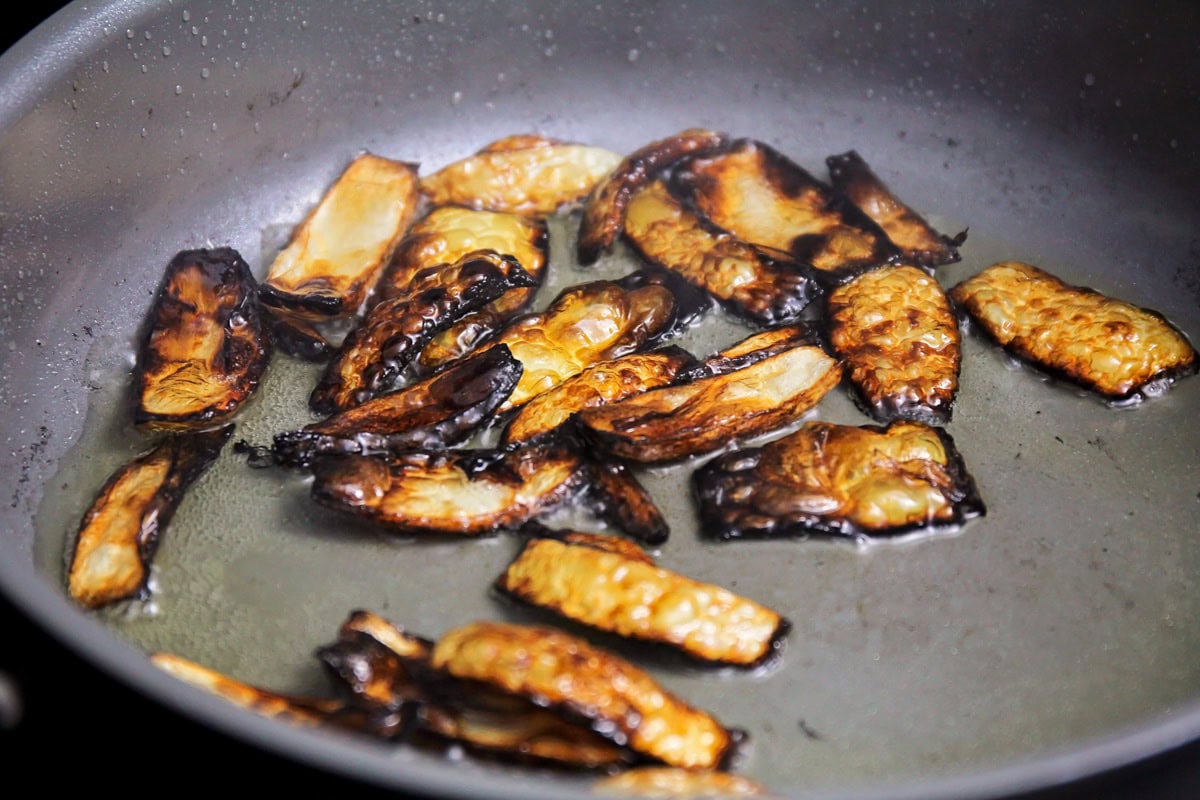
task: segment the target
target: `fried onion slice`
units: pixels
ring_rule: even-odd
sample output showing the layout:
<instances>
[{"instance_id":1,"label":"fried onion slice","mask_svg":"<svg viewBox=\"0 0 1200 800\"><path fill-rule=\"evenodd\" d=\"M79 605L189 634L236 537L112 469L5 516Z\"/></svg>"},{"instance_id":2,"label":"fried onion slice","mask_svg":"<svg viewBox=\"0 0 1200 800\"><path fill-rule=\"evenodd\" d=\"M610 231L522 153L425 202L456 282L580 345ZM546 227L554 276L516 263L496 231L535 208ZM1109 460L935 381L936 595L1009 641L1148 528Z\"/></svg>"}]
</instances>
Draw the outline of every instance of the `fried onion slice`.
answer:
<instances>
[{"instance_id":1,"label":"fried onion slice","mask_svg":"<svg viewBox=\"0 0 1200 800\"><path fill-rule=\"evenodd\" d=\"M696 580L656 565L645 553L632 557L624 553L632 544L626 540L607 537L618 544L610 547L603 537L567 541L554 537L532 537L495 583L498 590L531 605L549 610L575 622L624 637L668 645L701 662L750 667L759 666L776 654L790 624L776 611L721 587Z\"/></svg>"},{"instance_id":2,"label":"fried onion slice","mask_svg":"<svg viewBox=\"0 0 1200 800\"><path fill-rule=\"evenodd\" d=\"M998 262L951 288L950 297L988 336L1013 355L1054 376L1062 377L1115 403L1135 402L1166 389L1176 379L1196 372L1198 354L1185 336L1158 312L1109 297L1087 287L1070 286L1052 274L1026 263Z\"/></svg>"},{"instance_id":3,"label":"fried onion slice","mask_svg":"<svg viewBox=\"0 0 1200 800\"><path fill-rule=\"evenodd\" d=\"M920 215L900 200L874 172L855 150L826 158L833 188L844 195L878 224L899 249L904 261L929 269L961 260L958 248L966 239L966 230L951 238L939 233Z\"/></svg>"},{"instance_id":4,"label":"fried onion slice","mask_svg":"<svg viewBox=\"0 0 1200 800\"><path fill-rule=\"evenodd\" d=\"M449 164L421 179L420 188L434 205L458 205L470 208L530 215L548 215L583 200L597 182L621 162L621 155L602 148L535 137L504 137L476 153Z\"/></svg>"},{"instance_id":5,"label":"fried onion slice","mask_svg":"<svg viewBox=\"0 0 1200 800\"><path fill-rule=\"evenodd\" d=\"M949 421L957 393L961 358L961 336L957 319L942 286L924 270L908 265L888 265L859 276L833 290L826 299L830 346L844 361L860 407L882 423L903 417L941 425Z\"/></svg>"},{"instance_id":6,"label":"fried onion slice","mask_svg":"<svg viewBox=\"0 0 1200 800\"><path fill-rule=\"evenodd\" d=\"M781 252L814 268L816 276L826 283L835 284L896 257L899 253L880 227L853 203L779 152L760 142L741 138L725 152L709 157L690 159L673 170L672 186L677 194L715 224L740 239L773 252Z\"/></svg>"},{"instance_id":7,"label":"fried onion slice","mask_svg":"<svg viewBox=\"0 0 1200 800\"><path fill-rule=\"evenodd\" d=\"M421 206L416 165L365 153L355 157L296 228L284 249L275 258L259 291L264 303L292 314L318 320L346 317L358 312Z\"/></svg>"},{"instance_id":8,"label":"fried onion slice","mask_svg":"<svg viewBox=\"0 0 1200 800\"><path fill-rule=\"evenodd\" d=\"M69 596L83 607L95 608L123 600L147 597L151 563L161 538L190 485L214 462L232 433L233 425L212 431L168 436L152 449L128 462L111 475L92 502L79 524L67 577Z\"/></svg>"},{"instance_id":9,"label":"fried onion slice","mask_svg":"<svg viewBox=\"0 0 1200 800\"><path fill-rule=\"evenodd\" d=\"M256 299L257 285L246 262L232 247L180 251L168 265L149 316L147 329L139 349L134 375L135 407L133 413L134 423L141 429L155 431L187 431L213 427L232 420L257 389L272 354L272 340Z\"/></svg>"},{"instance_id":10,"label":"fried onion slice","mask_svg":"<svg viewBox=\"0 0 1200 800\"><path fill-rule=\"evenodd\" d=\"M842 366L817 346L795 346L739 369L649 391L612 404L583 410L576 417L582 433L600 449L618 457L644 463L670 462L720 449L735 440L758 436L795 421L841 381Z\"/></svg>"},{"instance_id":11,"label":"fried onion slice","mask_svg":"<svg viewBox=\"0 0 1200 800\"><path fill-rule=\"evenodd\" d=\"M727 800L744 797L771 799L776 797L765 786L747 777L720 770L688 770L675 767L643 766L610 775L592 782L591 791L598 796L655 798L661 800Z\"/></svg>"},{"instance_id":12,"label":"fried onion slice","mask_svg":"<svg viewBox=\"0 0 1200 800\"><path fill-rule=\"evenodd\" d=\"M692 473L693 488L700 505L703 535L717 540L801 536L815 533L848 536L879 536L954 526L985 513L985 507L949 433L917 421L899 420L886 426L848 426L819 421L807 422L798 431L760 447L720 455Z\"/></svg>"},{"instance_id":13,"label":"fried onion slice","mask_svg":"<svg viewBox=\"0 0 1200 800\"><path fill-rule=\"evenodd\" d=\"M685 157L710 154L728 145L728 137L723 133L697 128L690 128L668 137L649 143L623 158L619 164L596 184L586 199L578 233L576 253L578 263L585 266L593 264L602 253L610 251L625 225L625 210L631 196L662 172Z\"/></svg>"}]
</instances>

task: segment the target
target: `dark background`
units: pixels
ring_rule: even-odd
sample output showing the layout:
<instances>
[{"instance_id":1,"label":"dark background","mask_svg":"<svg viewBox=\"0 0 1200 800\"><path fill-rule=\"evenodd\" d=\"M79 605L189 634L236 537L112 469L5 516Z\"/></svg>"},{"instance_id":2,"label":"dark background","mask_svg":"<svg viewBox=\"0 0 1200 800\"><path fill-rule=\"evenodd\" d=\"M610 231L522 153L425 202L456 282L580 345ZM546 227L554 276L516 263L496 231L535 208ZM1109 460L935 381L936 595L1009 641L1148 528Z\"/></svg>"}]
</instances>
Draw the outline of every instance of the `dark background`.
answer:
<instances>
[{"instance_id":1,"label":"dark background","mask_svg":"<svg viewBox=\"0 0 1200 800\"><path fill-rule=\"evenodd\" d=\"M132 791L186 787L200 792L262 787L279 794L302 792L302 797L334 792L359 798L391 797L395 800L419 800L324 773L243 744L143 698L122 683L97 671L30 621L0 593L0 682L8 680L20 696L20 712L16 719L6 719L0 703L0 762L7 785L21 785L26 777L37 787L47 781L58 792L111 788ZM1021 796L1012 800L1171 800L1200 797L1200 743L1168 753L1138 765L1053 791ZM0 52L4 51L64 3L26 3L23 11L6 11L0 22ZM146 778L171 772L186 777L185 782L169 781L155 785Z\"/></svg>"}]
</instances>

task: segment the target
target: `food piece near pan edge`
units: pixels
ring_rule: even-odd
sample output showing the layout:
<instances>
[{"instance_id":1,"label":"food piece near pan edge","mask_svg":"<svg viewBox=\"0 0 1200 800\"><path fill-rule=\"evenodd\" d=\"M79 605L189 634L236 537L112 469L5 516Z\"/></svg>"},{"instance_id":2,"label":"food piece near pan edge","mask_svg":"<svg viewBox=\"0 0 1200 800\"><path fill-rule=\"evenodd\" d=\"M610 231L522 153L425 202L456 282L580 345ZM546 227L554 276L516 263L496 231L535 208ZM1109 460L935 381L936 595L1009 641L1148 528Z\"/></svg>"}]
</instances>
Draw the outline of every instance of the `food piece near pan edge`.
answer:
<instances>
[{"instance_id":1,"label":"food piece near pan edge","mask_svg":"<svg viewBox=\"0 0 1200 800\"><path fill-rule=\"evenodd\" d=\"M959 261L961 257L957 249L966 239L966 230L952 237L939 233L920 215L898 198L874 172L855 150L826 158L833 188L844 195L879 225L899 249L904 260L929 269Z\"/></svg>"},{"instance_id":2,"label":"food piece near pan edge","mask_svg":"<svg viewBox=\"0 0 1200 800\"><path fill-rule=\"evenodd\" d=\"M793 433L760 447L724 454L703 465L692 474L693 491L699 503L703 537L720 540L803 536L811 534L889 536L910 531L953 527L986 513L984 504L951 437L943 429L901 419L886 426L848 426L819 421L809 422Z\"/></svg>"},{"instance_id":3,"label":"food piece near pan edge","mask_svg":"<svg viewBox=\"0 0 1200 800\"><path fill-rule=\"evenodd\" d=\"M83 516L77 531L67 575L67 586L70 597L84 607L95 608L123 600L148 596L148 582L154 554L177 508L191 484L213 463L235 428L229 425L218 430L168 436L148 451L128 462L110 476Z\"/></svg>"},{"instance_id":4,"label":"food piece near pan edge","mask_svg":"<svg viewBox=\"0 0 1200 800\"><path fill-rule=\"evenodd\" d=\"M652 142L625 156L617 166L594 186L586 199L578 231L576 250L577 263L585 266L593 264L601 254L610 250L623 229L625 221L625 210L631 196L662 172L686 156L706 155L726 146L729 138L724 134L700 128L690 128L669 137Z\"/></svg>"},{"instance_id":5,"label":"food piece near pan edge","mask_svg":"<svg viewBox=\"0 0 1200 800\"><path fill-rule=\"evenodd\" d=\"M1095 392L1115 405L1164 391L1176 379L1197 371L1197 353L1185 336L1158 312L1109 297L1089 288L1068 285L1055 276L1030 264L1012 261L995 263L950 289L949 296L985 334L1014 356L1045 371Z\"/></svg>"},{"instance_id":6,"label":"food piece near pan edge","mask_svg":"<svg viewBox=\"0 0 1200 800\"><path fill-rule=\"evenodd\" d=\"M745 797L780 800L763 785L745 776L717 770L688 770L674 767L644 766L623 771L594 781L590 787L593 794L608 797L637 797L666 799L712 800Z\"/></svg>"},{"instance_id":7,"label":"food piece near pan edge","mask_svg":"<svg viewBox=\"0 0 1200 800\"><path fill-rule=\"evenodd\" d=\"M495 583L501 592L586 626L621 636L668 645L701 662L748 667L760 666L776 654L790 625L779 613L719 586L705 583L658 566L647 557L629 557L623 553L632 543L613 538L620 546L611 549L603 536L567 542L554 536L532 537Z\"/></svg>"},{"instance_id":8,"label":"food piece near pan edge","mask_svg":"<svg viewBox=\"0 0 1200 800\"><path fill-rule=\"evenodd\" d=\"M913 419L935 424L948 423L957 394L961 357L961 335L957 318L941 285L925 271L910 265L888 265L856 277L831 291L827 299L828 341L835 353L843 359L860 408L880 422L901 418Z\"/></svg>"},{"instance_id":9,"label":"food piece near pan edge","mask_svg":"<svg viewBox=\"0 0 1200 800\"><path fill-rule=\"evenodd\" d=\"M257 285L246 262L232 247L180 251L169 262L148 317L133 372L134 422L140 429L154 431L189 431L214 427L232 419L256 391L273 352L272 341L256 298Z\"/></svg>"},{"instance_id":10,"label":"food piece near pan edge","mask_svg":"<svg viewBox=\"0 0 1200 800\"><path fill-rule=\"evenodd\" d=\"M656 179L631 197L625 214L624 235L644 261L674 273L713 296L733 313L758 324L772 325L795 320L819 293L819 287L793 263L769 257L760 250L725 231L716 229L688 210L667 191L666 185Z\"/></svg>"},{"instance_id":11,"label":"food piece near pan edge","mask_svg":"<svg viewBox=\"0 0 1200 800\"><path fill-rule=\"evenodd\" d=\"M344 317L357 314L421 206L416 165L365 153L352 160L294 231L287 245L276 256L259 291L263 302L286 313L317 320Z\"/></svg>"}]
</instances>

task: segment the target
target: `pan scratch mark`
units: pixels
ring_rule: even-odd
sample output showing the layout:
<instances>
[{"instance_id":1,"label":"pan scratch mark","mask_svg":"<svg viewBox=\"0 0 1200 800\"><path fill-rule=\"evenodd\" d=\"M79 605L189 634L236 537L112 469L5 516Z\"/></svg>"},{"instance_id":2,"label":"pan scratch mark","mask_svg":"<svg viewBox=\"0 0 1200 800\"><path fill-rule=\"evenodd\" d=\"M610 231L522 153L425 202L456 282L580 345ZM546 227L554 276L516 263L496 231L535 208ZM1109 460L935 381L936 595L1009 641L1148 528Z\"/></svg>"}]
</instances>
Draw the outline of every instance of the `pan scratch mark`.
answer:
<instances>
[{"instance_id":1,"label":"pan scratch mark","mask_svg":"<svg viewBox=\"0 0 1200 800\"><path fill-rule=\"evenodd\" d=\"M801 732L809 739L813 741L823 741L823 736L816 730L808 724L804 718L798 719L798 726Z\"/></svg>"}]
</instances>

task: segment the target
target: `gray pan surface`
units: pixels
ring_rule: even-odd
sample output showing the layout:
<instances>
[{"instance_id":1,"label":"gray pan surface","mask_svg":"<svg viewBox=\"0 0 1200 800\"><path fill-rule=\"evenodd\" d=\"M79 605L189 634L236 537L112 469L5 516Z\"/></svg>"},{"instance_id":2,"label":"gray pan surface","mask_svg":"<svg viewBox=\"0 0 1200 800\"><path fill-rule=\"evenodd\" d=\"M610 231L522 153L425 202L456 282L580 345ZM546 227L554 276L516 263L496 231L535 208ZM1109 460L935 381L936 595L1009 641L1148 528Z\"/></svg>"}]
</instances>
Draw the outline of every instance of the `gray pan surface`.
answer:
<instances>
[{"instance_id":1,"label":"gray pan surface","mask_svg":"<svg viewBox=\"0 0 1200 800\"><path fill-rule=\"evenodd\" d=\"M1165 314L1195 342L1200 338L1200 106L1197 14L1185 3L1146 7L1103 2L1072 10L1033 3L890 4L532 3L195 3L74 3L0 59L0 296L4 467L0 577L5 593L98 666L218 729L301 761L381 785L447 797L566 798L586 795L587 782L571 776L432 756L330 734L291 730L179 684L144 661L146 650L171 650L244 681L282 692L329 692L312 650L330 641L350 610L365 607L430 638L475 618L548 621L499 601L487 588L516 551L512 536L437 543L386 534L314 506L302 478L251 469L230 450L192 489L158 549L152 602L98 615L75 611L61 590L65 552L81 513L106 476L149 441L130 429L124 403L137 330L168 259L183 248L233 245L261 277L289 231L353 154L365 149L435 169L505 134L534 131L624 152L692 125L762 139L819 175L826 156L856 148L899 195L949 233L970 226L962 262L938 272L947 287L998 259L1019 259ZM1200 376L1134 408L1114 408L1014 364L975 333L965 338L961 394L950 426L989 510L957 533L866 546L818 540L707 544L698 539L683 467L642 476L674 524L661 564L734 589L782 611L794 624L782 661L763 673L711 672L601 636L595 640L648 667L670 690L752 735L744 772L787 797L988 797L1056 783L1140 758L1200 735L1200 425ZM309 420L303 401L316 370L279 355L234 437L265 443L274 432ZM575 217L553 224L551 278L540 299L577 280L626 272L636 264L623 248L586 273L571 265ZM681 342L704 353L748 332L718 318ZM838 390L810 416L856 424L870 421Z\"/></svg>"}]
</instances>

